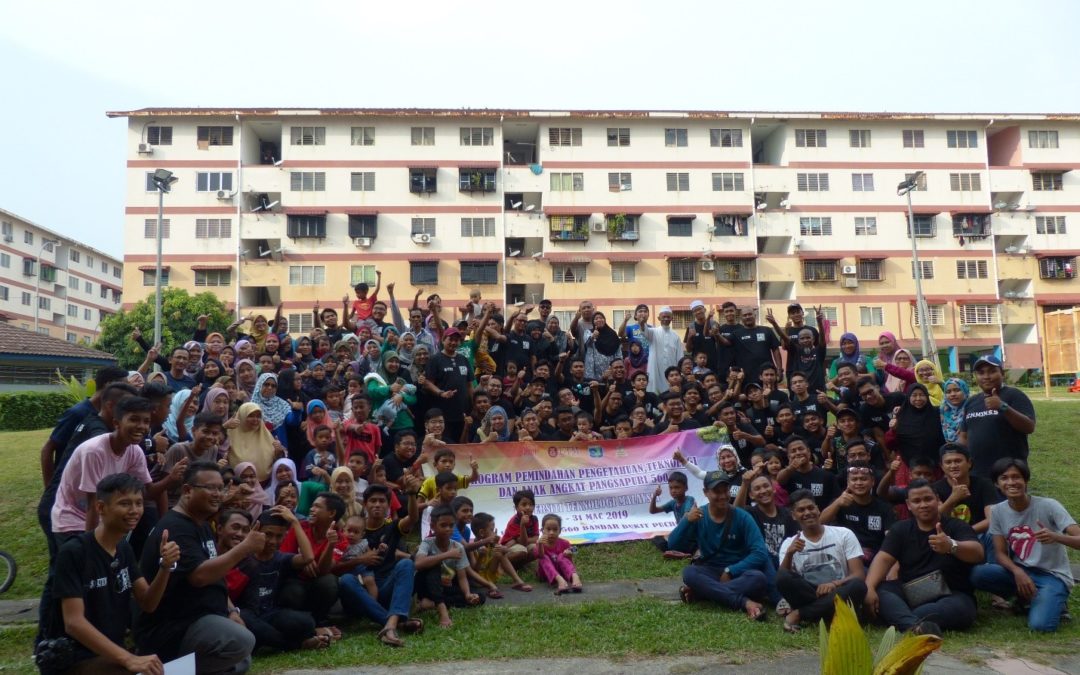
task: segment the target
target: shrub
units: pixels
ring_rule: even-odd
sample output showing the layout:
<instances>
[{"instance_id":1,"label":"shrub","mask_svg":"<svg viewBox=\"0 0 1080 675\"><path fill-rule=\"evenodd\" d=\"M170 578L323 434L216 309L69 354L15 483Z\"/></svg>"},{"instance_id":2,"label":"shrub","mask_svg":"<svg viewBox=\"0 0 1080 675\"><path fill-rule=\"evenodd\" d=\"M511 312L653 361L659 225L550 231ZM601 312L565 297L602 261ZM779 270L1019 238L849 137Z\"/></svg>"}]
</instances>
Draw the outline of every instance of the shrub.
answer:
<instances>
[{"instance_id":1,"label":"shrub","mask_svg":"<svg viewBox=\"0 0 1080 675\"><path fill-rule=\"evenodd\" d=\"M16 431L52 428L64 411L72 405L69 392L20 392L0 394L0 431Z\"/></svg>"}]
</instances>

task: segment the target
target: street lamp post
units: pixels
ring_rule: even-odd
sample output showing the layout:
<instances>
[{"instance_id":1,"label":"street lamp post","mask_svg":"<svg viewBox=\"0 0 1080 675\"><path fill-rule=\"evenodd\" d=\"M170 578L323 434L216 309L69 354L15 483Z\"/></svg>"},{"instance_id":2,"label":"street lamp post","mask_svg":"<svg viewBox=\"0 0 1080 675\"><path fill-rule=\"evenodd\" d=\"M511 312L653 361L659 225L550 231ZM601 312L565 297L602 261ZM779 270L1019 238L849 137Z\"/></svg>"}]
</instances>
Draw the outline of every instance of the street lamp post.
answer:
<instances>
[{"instance_id":1,"label":"street lamp post","mask_svg":"<svg viewBox=\"0 0 1080 675\"><path fill-rule=\"evenodd\" d=\"M178 180L170 171L163 169L157 169L152 175L152 180L158 192L159 198L157 220L155 235L156 241L155 311L154 322L154 345L160 344L162 340L162 253L163 201L165 193L169 192L172 185Z\"/></svg>"},{"instance_id":2,"label":"street lamp post","mask_svg":"<svg viewBox=\"0 0 1080 675\"><path fill-rule=\"evenodd\" d=\"M40 281L42 270L41 258L46 248L53 246L59 245L60 241L55 239L43 239L38 254L38 269L35 278L34 309L34 330L36 334L39 330L40 296Z\"/></svg>"},{"instance_id":3,"label":"street lamp post","mask_svg":"<svg viewBox=\"0 0 1080 675\"><path fill-rule=\"evenodd\" d=\"M912 203L911 192L916 189L919 180L925 173L921 171L917 171L897 186L897 196L906 196L909 222L908 226L912 249L912 260L916 292L916 314L920 331L922 359L930 358L929 320L928 311L922 289L922 269L919 261Z\"/></svg>"}]
</instances>

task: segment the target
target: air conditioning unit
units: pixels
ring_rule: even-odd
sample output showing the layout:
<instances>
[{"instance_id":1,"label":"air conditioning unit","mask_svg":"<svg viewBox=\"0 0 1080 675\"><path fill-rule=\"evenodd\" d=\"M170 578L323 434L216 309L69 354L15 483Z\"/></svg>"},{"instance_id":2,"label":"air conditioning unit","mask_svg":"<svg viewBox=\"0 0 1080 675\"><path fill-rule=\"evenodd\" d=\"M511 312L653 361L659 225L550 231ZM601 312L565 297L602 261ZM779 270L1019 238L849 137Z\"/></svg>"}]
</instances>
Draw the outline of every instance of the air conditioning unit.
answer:
<instances>
[{"instance_id":1,"label":"air conditioning unit","mask_svg":"<svg viewBox=\"0 0 1080 675\"><path fill-rule=\"evenodd\" d=\"M432 235L425 233L418 233L412 235L412 242L419 244L429 244L432 239Z\"/></svg>"},{"instance_id":2,"label":"air conditioning unit","mask_svg":"<svg viewBox=\"0 0 1080 675\"><path fill-rule=\"evenodd\" d=\"M232 194L225 190L218 190L216 193L216 198L223 201L231 198Z\"/></svg>"},{"instance_id":3,"label":"air conditioning unit","mask_svg":"<svg viewBox=\"0 0 1080 675\"><path fill-rule=\"evenodd\" d=\"M370 237L357 237L352 239L355 246L366 248L371 246L374 240Z\"/></svg>"},{"instance_id":4,"label":"air conditioning unit","mask_svg":"<svg viewBox=\"0 0 1080 675\"><path fill-rule=\"evenodd\" d=\"M708 224L705 229L707 234L711 234L710 235L714 234L715 230L716 229L714 224Z\"/></svg>"},{"instance_id":5,"label":"air conditioning unit","mask_svg":"<svg viewBox=\"0 0 1080 675\"><path fill-rule=\"evenodd\" d=\"M605 221L594 221L592 224L592 232L602 233L607 230L607 226Z\"/></svg>"},{"instance_id":6,"label":"air conditioning unit","mask_svg":"<svg viewBox=\"0 0 1080 675\"><path fill-rule=\"evenodd\" d=\"M712 260L701 260L701 269L704 271L713 271L715 268L715 262Z\"/></svg>"},{"instance_id":7,"label":"air conditioning unit","mask_svg":"<svg viewBox=\"0 0 1080 675\"><path fill-rule=\"evenodd\" d=\"M843 265L842 268L842 275L857 275L857 266L853 265Z\"/></svg>"},{"instance_id":8,"label":"air conditioning unit","mask_svg":"<svg viewBox=\"0 0 1080 675\"><path fill-rule=\"evenodd\" d=\"M971 326L967 324L961 324L960 327L960 332L963 333L969 333L971 330Z\"/></svg>"},{"instance_id":9,"label":"air conditioning unit","mask_svg":"<svg viewBox=\"0 0 1080 675\"><path fill-rule=\"evenodd\" d=\"M146 143L140 143L138 146L138 153L145 155L151 155L153 152L153 148L150 144Z\"/></svg>"},{"instance_id":10,"label":"air conditioning unit","mask_svg":"<svg viewBox=\"0 0 1080 675\"><path fill-rule=\"evenodd\" d=\"M859 282L857 278L853 277L843 279L843 287L848 288L858 288Z\"/></svg>"}]
</instances>

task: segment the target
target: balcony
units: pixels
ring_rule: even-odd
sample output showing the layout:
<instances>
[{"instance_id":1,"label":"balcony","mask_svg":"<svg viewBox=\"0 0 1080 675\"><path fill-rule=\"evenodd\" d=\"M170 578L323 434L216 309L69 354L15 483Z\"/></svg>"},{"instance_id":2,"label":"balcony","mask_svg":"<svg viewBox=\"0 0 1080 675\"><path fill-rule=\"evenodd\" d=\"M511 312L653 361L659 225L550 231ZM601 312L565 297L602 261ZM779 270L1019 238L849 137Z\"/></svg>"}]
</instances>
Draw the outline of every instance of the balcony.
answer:
<instances>
[{"instance_id":1,"label":"balcony","mask_svg":"<svg viewBox=\"0 0 1080 675\"><path fill-rule=\"evenodd\" d=\"M589 227L590 216L586 215L560 216L553 215L549 216L550 242L587 242L590 236Z\"/></svg>"},{"instance_id":2,"label":"balcony","mask_svg":"<svg viewBox=\"0 0 1080 675\"><path fill-rule=\"evenodd\" d=\"M414 167L409 169L409 189L411 193L418 194L429 194L437 192L437 167Z\"/></svg>"},{"instance_id":3,"label":"balcony","mask_svg":"<svg viewBox=\"0 0 1080 675\"><path fill-rule=\"evenodd\" d=\"M710 233L714 236L748 236L748 217L743 215L725 214L718 213L714 215L714 221Z\"/></svg>"},{"instance_id":4,"label":"balcony","mask_svg":"<svg viewBox=\"0 0 1080 675\"><path fill-rule=\"evenodd\" d=\"M493 168L481 168L463 167L459 169L459 192L475 192L488 193L495 192L496 188L496 170Z\"/></svg>"},{"instance_id":5,"label":"balcony","mask_svg":"<svg viewBox=\"0 0 1080 675\"><path fill-rule=\"evenodd\" d=\"M1068 281L1076 278L1076 257L1070 256L1040 256L1038 261L1039 267L1039 279Z\"/></svg>"},{"instance_id":6,"label":"balcony","mask_svg":"<svg viewBox=\"0 0 1080 675\"><path fill-rule=\"evenodd\" d=\"M607 232L607 238L609 242L627 242L636 243L640 237L639 224L640 214L623 214L605 214L605 224Z\"/></svg>"},{"instance_id":7,"label":"balcony","mask_svg":"<svg viewBox=\"0 0 1080 675\"><path fill-rule=\"evenodd\" d=\"M989 213L953 212L952 217L952 233L954 238L971 240L982 239L990 236L991 232L990 224L991 220Z\"/></svg>"}]
</instances>

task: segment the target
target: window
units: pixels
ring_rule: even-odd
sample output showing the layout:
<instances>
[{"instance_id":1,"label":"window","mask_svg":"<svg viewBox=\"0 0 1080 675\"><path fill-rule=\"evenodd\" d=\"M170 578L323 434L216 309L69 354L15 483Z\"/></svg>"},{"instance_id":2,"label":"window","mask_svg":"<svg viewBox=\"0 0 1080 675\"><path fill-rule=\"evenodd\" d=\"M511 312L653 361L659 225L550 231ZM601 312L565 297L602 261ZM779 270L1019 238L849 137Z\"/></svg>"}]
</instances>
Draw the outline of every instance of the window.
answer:
<instances>
[{"instance_id":1,"label":"window","mask_svg":"<svg viewBox=\"0 0 1080 675\"><path fill-rule=\"evenodd\" d=\"M377 237L377 215L372 214L366 215L360 215L354 214L349 216L348 225L348 234L350 238L366 237L373 239Z\"/></svg>"},{"instance_id":2,"label":"window","mask_svg":"<svg viewBox=\"0 0 1080 675\"><path fill-rule=\"evenodd\" d=\"M229 286L231 282L231 269L216 269L214 270L195 270L195 286L198 287L202 286L211 287Z\"/></svg>"},{"instance_id":3,"label":"window","mask_svg":"<svg viewBox=\"0 0 1080 675\"><path fill-rule=\"evenodd\" d=\"M464 146L489 146L493 145L493 127L462 127L460 130L460 144Z\"/></svg>"},{"instance_id":4,"label":"window","mask_svg":"<svg viewBox=\"0 0 1080 675\"><path fill-rule=\"evenodd\" d=\"M589 223L590 217L586 215L571 215L561 216L551 215L549 219L550 241L587 241L589 237Z\"/></svg>"},{"instance_id":5,"label":"window","mask_svg":"<svg viewBox=\"0 0 1080 675\"><path fill-rule=\"evenodd\" d=\"M884 326L884 315L883 308L878 306L860 306L860 326Z\"/></svg>"},{"instance_id":6,"label":"window","mask_svg":"<svg viewBox=\"0 0 1080 675\"><path fill-rule=\"evenodd\" d=\"M941 326L945 324L944 315L945 305L927 305L928 324L932 326ZM912 316L915 326L920 326L920 321L919 313L916 306L912 306Z\"/></svg>"},{"instance_id":7,"label":"window","mask_svg":"<svg viewBox=\"0 0 1080 675\"><path fill-rule=\"evenodd\" d=\"M109 288L103 285L100 288L100 295L101 299L108 299L109 293Z\"/></svg>"},{"instance_id":8,"label":"window","mask_svg":"<svg viewBox=\"0 0 1080 675\"><path fill-rule=\"evenodd\" d=\"M231 238L231 219L207 219L201 218L196 220L195 234L196 238Z\"/></svg>"},{"instance_id":9,"label":"window","mask_svg":"<svg viewBox=\"0 0 1080 675\"><path fill-rule=\"evenodd\" d=\"M322 239L326 237L326 217L314 215L289 215L287 225L287 236L292 239L303 238L315 238Z\"/></svg>"},{"instance_id":10,"label":"window","mask_svg":"<svg viewBox=\"0 0 1080 675\"><path fill-rule=\"evenodd\" d=\"M829 181L827 173L797 173L797 187L798 191L829 191Z\"/></svg>"},{"instance_id":11,"label":"window","mask_svg":"<svg viewBox=\"0 0 1080 675\"><path fill-rule=\"evenodd\" d=\"M151 239L156 239L157 221L156 217L151 219L145 219L144 224L144 238ZM161 235L164 240L170 238L171 230L171 223L170 219L163 219L162 222Z\"/></svg>"},{"instance_id":12,"label":"window","mask_svg":"<svg viewBox=\"0 0 1080 675\"><path fill-rule=\"evenodd\" d=\"M38 308L44 310L51 310L51 298L44 296L38 296Z\"/></svg>"},{"instance_id":13,"label":"window","mask_svg":"<svg viewBox=\"0 0 1080 675\"><path fill-rule=\"evenodd\" d=\"M831 217L800 217L800 236L828 236L832 234L831 221Z\"/></svg>"},{"instance_id":14,"label":"window","mask_svg":"<svg viewBox=\"0 0 1080 675\"><path fill-rule=\"evenodd\" d=\"M669 272L669 282L673 284L688 284L697 283L697 279L698 261L693 259L668 260Z\"/></svg>"},{"instance_id":15,"label":"window","mask_svg":"<svg viewBox=\"0 0 1080 675\"><path fill-rule=\"evenodd\" d=\"M92 294L93 290L92 282L88 281L84 281L84 292L88 294Z\"/></svg>"},{"instance_id":16,"label":"window","mask_svg":"<svg viewBox=\"0 0 1080 675\"><path fill-rule=\"evenodd\" d=\"M28 276L34 276L36 269L36 259L28 257L23 257L23 275Z\"/></svg>"},{"instance_id":17,"label":"window","mask_svg":"<svg viewBox=\"0 0 1080 675\"><path fill-rule=\"evenodd\" d=\"M871 146L871 130L853 130L855 129L849 131L849 143L851 148L866 148Z\"/></svg>"},{"instance_id":18,"label":"window","mask_svg":"<svg viewBox=\"0 0 1080 675\"><path fill-rule=\"evenodd\" d=\"M79 308L76 304L69 303L67 306L67 316L74 318L78 318L79 312Z\"/></svg>"},{"instance_id":19,"label":"window","mask_svg":"<svg viewBox=\"0 0 1080 675\"><path fill-rule=\"evenodd\" d=\"M409 188L411 193L420 194L437 192L437 168L431 167L425 168L414 168L410 169L409 178L410 179Z\"/></svg>"},{"instance_id":20,"label":"window","mask_svg":"<svg viewBox=\"0 0 1080 675\"><path fill-rule=\"evenodd\" d=\"M1038 191L1061 191L1063 188L1063 173L1057 172L1033 172L1032 175L1033 190Z\"/></svg>"},{"instance_id":21,"label":"window","mask_svg":"<svg viewBox=\"0 0 1080 675\"><path fill-rule=\"evenodd\" d=\"M1046 149L1059 147L1058 140L1058 132L1055 130L1033 130L1028 132L1029 144L1029 148L1037 148Z\"/></svg>"},{"instance_id":22,"label":"window","mask_svg":"<svg viewBox=\"0 0 1080 675\"><path fill-rule=\"evenodd\" d=\"M827 139L826 130L822 129L795 129L796 147L826 147L826 141Z\"/></svg>"},{"instance_id":23,"label":"window","mask_svg":"<svg viewBox=\"0 0 1080 675\"><path fill-rule=\"evenodd\" d=\"M370 146L375 144L375 127L371 126L363 126L359 127L351 127L351 145L358 146Z\"/></svg>"},{"instance_id":24,"label":"window","mask_svg":"<svg viewBox=\"0 0 1080 675\"><path fill-rule=\"evenodd\" d=\"M979 173L950 173L950 187L952 191L981 191L981 178Z\"/></svg>"},{"instance_id":25,"label":"window","mask_svg":"<svg viewBox=\"0 0 1080 675\"><path fill-rule=\"evenodd\" d=\"M77 336L76 334L71 332L67 332L66 335L66 339L68 342L75 343L77 340Z\"/></svg>"},{"instance_id":26,"label":"window","mask_svg":"<svg viewBox=\"0 0 1080 675\"><path fill-rule=\"evenodd\" d=\"M686 147L688 144L688 131L684 128L667 128L665 131L665 147Z\"/></svg>"},{"instance_id":27,"label":"window","mask_svg":"<svg viewBox=\"0 0 1080 675\"><path fill-rule=\"evenodd\" d=\"M24 244L34 245L34 233L30 230L24 230Z\"/></svg>"},{"instance_id":28,"label":"window","mask_svg":"<svg viewBox=\"0 0 1080 675\"><path fill-rule=\"evenodd\" d=\"M871 236L877 234L877 228L876 217L855 217L854 220L856 236Z\"/></svg>"},{"instance_id":29,"label":"window","mask_svg":"<svg viewBox=\"0 0 1080 675\"><path fill-rule=\"evenodd\" d=\"M986 260L956 260L956 273L958 279L988 279L988 266Z\"/></svg>"},{"instance_id":30,"label":"window","mask_svg":"<svg viewBox=\"0 0 1080 675\"><path fill-rule=\"evenodd\" d=\"M435 236L436 232L436 219L433 217L415 217L411 219L411 235L424 234Z\"/></svg>"},{"instance_id":31,"label":"window","mask_svg":"<svg viewBox=\"0 0 1080 675\"><path fill-rule=\"evenodd\" d=\"M551 191L583 191L583 173L550 173L550 187Z\"/></svg>"},{"instance_id":32,"label":"window","mask_svg":"<svg viewBox=\"0 0 1080 675\"><path fill-rule=\"evenodd\" d=\"M438 261L412 261L410 264L410 283L415 286L429 286L438 284Z\"/></svg>"},{"instance_id":33,"label":"window","mask_svg":"<svg viewBox=\"0 0 1080 675\"><path fill-rule=\"evenodd\" d=\"M21 293L21 304L25 306L30 306L32 297L30 293L25 291Z\"/></svg>"},{"instance_id":34,"label":"window","mask_svg":"<svg viewBox=\"0 0 1080 675\"><path fill-rule=\"evenodd\" d=\"M293 266L289 266L289 285L323 285L325 282L325 266L298 265Z\"/></svg>"},{"instance_id":35,"label":"window","mask_svg":"<svg viewBox=\"0 0 1080 675\"><path fill-rule=\"evenodd\" d=\"M689 190L689 172L668 172L666 175L666 181L667 191L673 191L680 192Z\"/></svg>"},{"instance_id":36,"label":"window","mask_svg":"<svg viewBox=\"0 0 1080 675\"><path fill-rule=\"evenodd\" d=\"M107 274L109 265L106 261L102 261L101 264L101 270L102 274Z\"/></svg>"},{"instance_id":37,"label":"window","mask_svg":"<svg viewBox=\"0 0 1080 675\"><path fill-rule=\"evenodd\" d=\"M47 282L56 282L57 278L57 268L47 264L41 264L40 271L41 280ZM92 294L93 287L90 282L87 282L87 292Z\"/></svg>"},{"instance_id":38,"label":"window","mask_svg":"<svg viewBox=\"0 0 1080 675\"><path fill-rule=\"evenodd\" d=\"M89 255L87 255L86 260L86 266L92 269L93 269L95 262L93 256Z\"/></svg>"},{"instance_id":39,"label":"window","mask_svg":"<svg viewBox=\"0 0 1080 675\"><path fill-rule=\"evenodd\" d=\"M551 127L549 130L549 146L582 146L582 128Z\"/></svg>"},{"instance_id":40,"label":"window","mask_svg":"<svg viewBox=\"0 0 1080 675\"><path fill-rule=\"evenodd\" d=\"M0 300L5 301L9 301L9 288L5 286L0 286Z\"/></svg>"},{"instance_id":41,"label":"window","mask_svg":"<svg viewBox=\"0 0 1080 675\"><path fill-rule=\"evenodd\" d=\"M231 146L233 143L233 128L230 126L197 126L197 146L201 149L211 146Z\"/></svg>"},{"instance_id":42,"label":"window","mask_svg":"<svg viewBox=\"0 0 1080 675\"><path fill-rule=\"evenodd\" d=\"M739 215L721 214L714 215L713 234L717 236L746 236L748 233L747 218Z\"/></svg>"},{"instance_id":43,"label":"window","mask_svg":"<svg viewBox=\"0 0 1080 675\"><path fill-rule=\"evenodd\" d=\"M721 282L746 282L754 280L754 262L751 260L735 259L714 259L716 281Z\"/></svg>"},{"instance_id":44,"label":"window","mask_svg":"<svg viewBox=\"0 0 1080 675\"><path fill-rule=\"evenodd\" d=\"M640 235L639 224L639 216L635 214L605 214L605 221L607 232L608 241L637 241Z\"/></svg>"},{"instance_id":45,"label":"window","mask_svg":"<svg viewBox=\"0 0 1080 675\"><path fill-rule=\"evenodd\" d=\"M978 135L977 131L971 130L947 130L947 146L950 148L974 148L978 147Z\"/></svg>"},{"instance_id":46,"label":"window","mask_svg":"<svg viewBox=\"0 0 1080 675\"><path fill-rule=\"evenodd\" d=\"M908 148L924 148L924 130L902 130L902 137L903 147Z\"/></svg>"},{"instance_id":47,"label":"window","mask_svg":"<svg viewBox=\"0 0 1080 675\"><path fill-rule=\"evenodd\" d=\"M461 220L461 237L495 237L495 219L492 217L463 217Z\"/></svg>"},{"instance_id":48,"label":"window","mask_svg":"<svg viewBox=\"0 0 1080 675\"><path fill-rule=\"evenodd\" d=\"M551 316L555 316L559 321L560 325L565 331L575 316L576 310L554 310Z\"/></svg>"},{"instance_id":49,"label":"window","mask_svg":"<svg viewBox=\"0 0 1080 675\"><path fill-rule=\"evenodd\" d=\"M459 171L459 191L468 192L494 192L496 188L496 170L493 168L461 168Z\"/></svg>"},{"instance_id":50,"label":"window","mask_svg":"<svg viewBox=\"0 0 1080 675\"><path fill-rule=\"evenodd\" d=\"M689 217L668 217L668 236L675 237L688 237L692 236L692 228L693 218Z\"/></svg>"},{"instance_id":51,"label":"window","mask_svg":"<svg viewBox=\"0 0 1080 675\"><path fill-rule=\"evenodd\" d=\"M673 330L685 330L695 321L692 310L675 310L673 313L671 326Z\"/></svg>"},{"instance_id":52,"label":"window","mask_svg":"<svg viewBox=\"0 0 1080 675\"><path fill-rule=\"evenodd\" d=\"M584 283L586 280L586 264L582 263L573 263L571 264L556 264L552 266L553 276L553 283Z\"/></svg>"},{"instance_id":53,"label":"window","mask_svg":"<svg viewBox=\"0 0 1080 675\"><path fill-rule=\"evenodd\" d=\"M435 131L434 127L411 127L411 145L416 146L433 146L435 143Z\"/></svg>"},{"instance_id":54,"label":"window","mask_svg":"<svg viewBox=\"0 0 1080 675\"><path fill-rule=\"evenodd\" d=\"M934 261L920 260L917 268L913 260L911 263L911 269L912 279L916 278L916 274L917 270L921 270L921 274L920 278L925 280L934 278Z\"/></svg>"},{"instance_id":55,"label":"window","mask_svg":"<svg viewBox=\"0 0 1080 675\"><path fill-rule=\"evenodd\" d=\"M630 128L607 128L607 145L610 147L630 147Z\"/></svg>"},{"instance_id":56,"label":"window","mask_svg":"<svg viewBox=\"0 0 1080 675\"><path fill-rule=\"evenodd\" d=\"M710 129L710 147L742 147L743 143L743 138L742 129Z\"/></svg>"},{"instance_id":57,"label":"window","mask_svg":"<svg viewBox=\"0 0 1080 675\"><path fill-rule=\"evenodd\" d=\"M807 282L822 281L836 282L837 278L837 260L808 260L803 262L803 281Z\"/></svg>"},{"instance_id":58,"label":"window","mask_svg":"<svg viewBox=\"0 0 1080 675\"><path fill-rule=\"evenodd\" d=\"M353 172L350 176L350 186L352 191L375 191L375 172Z\"/></svg>"},{"instance_id":59,"label":"window","mask_svg":"<svg viewBox=\"0 0 1080 675\"><path fill-rule=\"evenodd\" d=\"M1066 227L1065 216L1035 216L1036 234L1066 234Z\"/></svg>"},{"instance_id":60,"label":"window","mask_svg":"<svg viewBox=\"0 0 1080 675\"><path fill-rule=\"evenodd\" d=\"M292 313L287 316L288 324L290 331L295 334L308 333L313 329L313 315L311 311L300 313Z\"/></svg>"},{"instance_id":61,"label":"window","mask_svg":"<svg viewBox=\"0 0 1080 675\"><path fill-rule=\"evenodd\" d=\"M377 282L376 265L370 264L364 264L362 265L352 265L350 268L350 286L354 286L360 283L366 283L373 287Z\"/></svg>"},{"instance_id":62,"label":"window","mask_svg":"<svg viewBox=\"0 0 1080 675\"><path fill-rule=\"evenodd\" d=\"M614 283L634 283L636 279L636 263L630 262L611 262L611 281Z\"/></svg>"},{"instance_id":63,"label":"window","mask_svg":"<svg viewBox=\"0 0 1080 675\"><path fill-rule=\"evenodd\" d=\"M852 191L863 191L865 192L874 191L874 182L872 173L855 173L851 175L852 181Z\"/></svg>"},{"instance_id":64,"label":"window","mask_svg":"<svg viewBox=\"0 0 1080 675\"><path fill-rule=\"evenodd\" d=\"M92 320L92 313L91 309L87 308L84 308L83 315L84 320L88 321Z\"/></svg>"},{"instance_id":65,"label":"window","mask_svg":"<svg viewBox=\"0 0 1080 675\"><path fill-rule=\"evenodd\" d=\"M0 253L0 268L10 268L11 262L11 256L6 253Z\"/></svg>"},{"instance_id":66,"label":"window","mask_svg":"<svg viewBox=\"0 0 1080 675\"><path fill-rule=\"evenodd\" d=\"M913 228L914 232L914 236L920 238L932 238L936 236L936 224L934 215L914 215L914 227L908 227L908 233L910 238Z\"/></svg>"},{"instance_id":67,"label":"window","mask_svg":"<svg viewBox=\"0 0 1080 675\"><path fill-rule=\"evenodd\" d=\"M1074 279L1076 272L1076 257L1047 257L1039 260L1040 279Z\"/></svg>"},{"instance_id":68,"label":"window","mask_svg":"<svg viewBox=\"0 0 1080 675\"><path fill-rule=\"evenodd\" d=\"M498 283L498 263L494 262L462 262L460 265L460 283L463 285L489 285Z\"/></svg>"},{"instance_id":69,"label":"window","mask_svg":"<svg viewBox=\"0 0 1080 675\"><path fill-rule=\"evenodd\" d=\"M326 176L325 172L290 172L290 190L295 191L325 191L325 180Z\"/></svg>"},{"instance_id":70,"label":"window","mask_svg":"<svg viewBox=\"0 0 1080 675\"><path fill-rule=\"evenodd\" d=\"M2 221L0 224L0 234L6 237L13 235L13 224L8 221Z\"/></svg>"},{"instance_id":71,"label":"window","mask_svg":"<svg viewBox=\"0 0 1080 675\"><path fill-rule=\"evenodd\" d=\"M924 172L916 181L915 191L926 191L927 187L927 178ZM910 181L915 174L913 173L905 173L905 181Z\"/></svg>"},{"instance_id":72,"label":"window","mask_svg":"<svg viewBox=\"0 0 1080 675\"><path fill-rule=\"evenodd\" d=\"M196 177L196 192L215 192L219 190L231 191L233 183L231 172L197 172Z\"/></svg>"},{"instance_id":73,"label":"window","mask_svg":"<svg viewBox=\"0 0 1080 675\"><path fill-rule=\"evenodd\" d=\"M609 172L608 174L610 191L632 191L632 180L631 173L627 172Z\"/></svg>"},{"instance_id":74,"label":"window","mask_svg":"<svg viewBox=\"0 0 1080 675\"><path fill-rule=\"evenodd\" d=\"M78 290L80 283L80 279L70 274L69 273L68 280L68 287L74 290Z\"/></svg>"},{"instance_id":75,"label":"window","mask_svg":"<svg viewBox=\"0 0 1080 675\"><path fill-rule=\"evenodd\" d=\"M994 325L998 323L998 309L996 304L969 304L960 306L960 322L964 325Z\"/></svg>"},{"instance_id":76,"label":"window","mask_svg":"<svg viewBox=\"0 0 1080 675\"><path fill-rule=\"evenodd\" d=\"M958 237L984 237L990 235L990 216L986 214L959 214L953 216L952 220L953 228L953 236Z\"/></svg>"},{"instance_id":77,"label":"window","mask_svg":"<svg viewBox=\"0 0 1080 675\"><path fill-rule=\"evenodd\" d=\"M161 145L172 145L172 132L173 130L171 126L149 126L147 129L147 143L154 146Z\"/></svg>"},{"instance_id":78,"label":"window","mask_svg":"<svg viewBox=\"0 0 1080 675\"><path fill-rule=\"evenodd\" d=\"M73 249L69 249L69 259L73 262L80 262L80 251Z\"/></svg>"},{"instance_id":79,"label":"window","mask_svg":"<svg viewBox=\"0 0 1080 675\"><path fill-rule=\"evenodd\" d=\"M121 299L121 291L117 290L112 290L112 303L120 303Z\"/></svg>"},{"instance_id":80,"label":"window","mask_svg":"<svg viewBox=\"0 0 1080 675\"><path fill-rule=\"evenodd\" d=\"M291 129L291 145L297 146L302 145L325 145L325 127L303 126L293 126Z\"/></svg>"},{"instance_id":81,"label":"window","mask_svg":"<svg viewBox=\"0 0 1080 675\"><path fill-rule=\"evenodd\" d=\"M882 260L878 259L861 259L857 261L857 278L861 281L884 281L884 264Z\"/></svg>"},{"instance_id":82,"label":"window","mask_svg":"<svg viewBox=\"0 0 1080 675\"><path fill-rule=\"evenodd\" d=\"M713 191L745 191L744 174L741 172L724 172L722 173L712 173L712 187Z\"/></svg>"}]
</instances>

